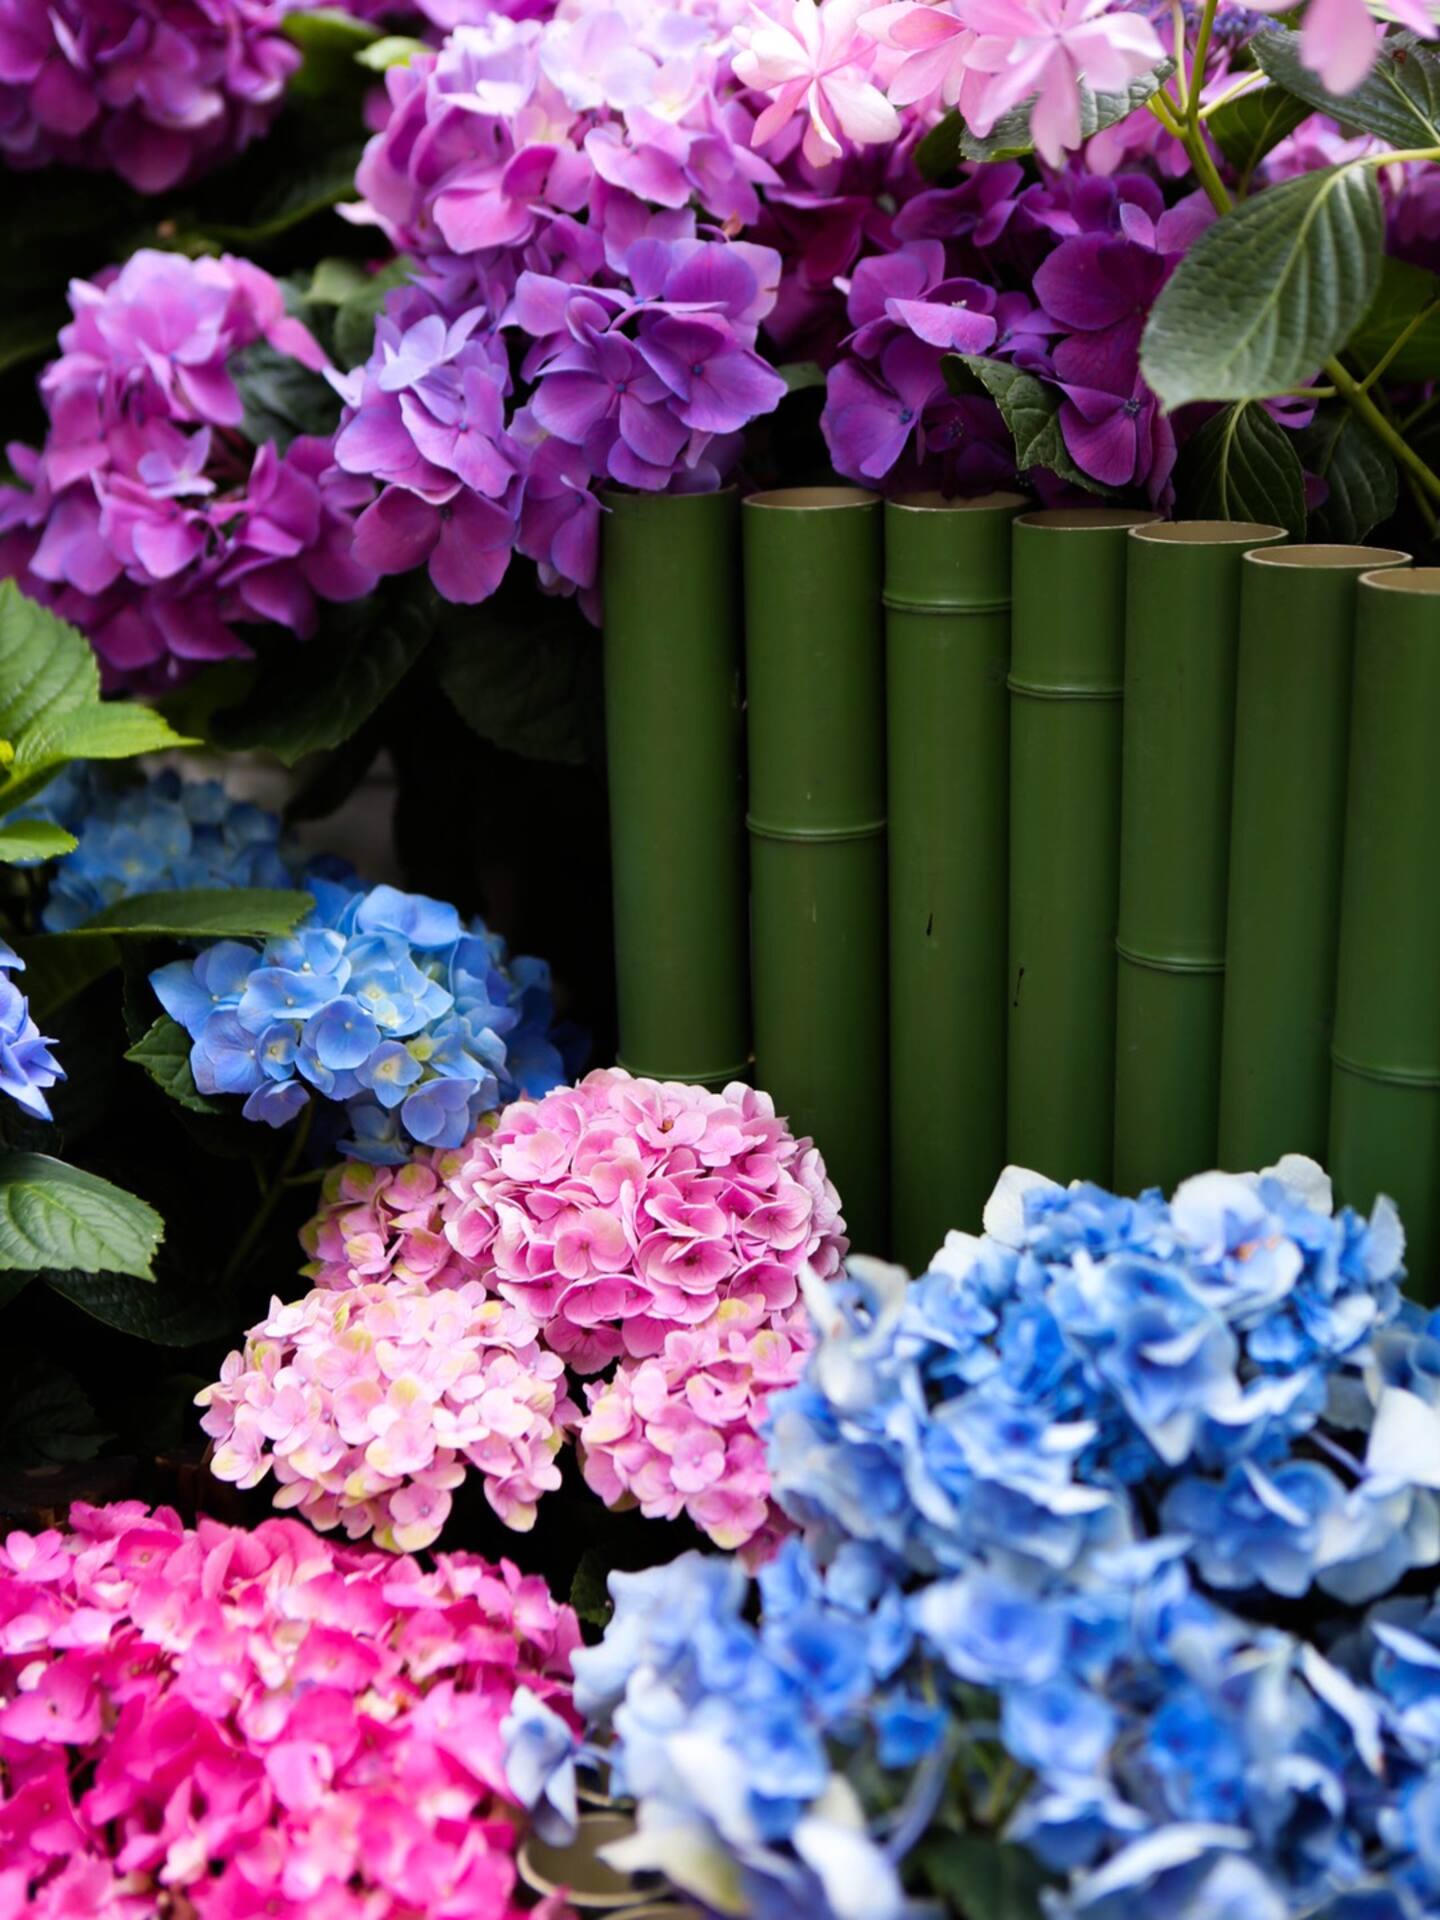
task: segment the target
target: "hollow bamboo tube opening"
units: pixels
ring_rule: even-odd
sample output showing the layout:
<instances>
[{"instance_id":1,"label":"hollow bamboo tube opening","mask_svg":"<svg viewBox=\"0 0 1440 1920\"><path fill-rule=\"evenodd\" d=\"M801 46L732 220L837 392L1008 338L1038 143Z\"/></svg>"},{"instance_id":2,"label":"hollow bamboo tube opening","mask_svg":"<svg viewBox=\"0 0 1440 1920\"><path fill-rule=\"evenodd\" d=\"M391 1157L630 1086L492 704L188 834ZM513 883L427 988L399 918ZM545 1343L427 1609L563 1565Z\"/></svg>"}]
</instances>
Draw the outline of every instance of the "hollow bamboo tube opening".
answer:
<instances>
[{"instance_id":1,"label":"hollow bamboo tube opening","mask_svg":"<svg viewBox=\"0 0 1440 1920\"><path fill-rule=\"evenodd\" d=\"M892 512L959 513L1012 509L1027 505L1029 496L1007 491L998 491L976 496L951 498L933 489L899 496L886 503Z\"/></svg>"},{"instance_id":2,"label":"hollow bamboo tube opening","mask_svg":"<svg viewBox=\"0 0 1440 1920\"><path fill-rule=\"evenodd\" d=\"M1412 557L1404 551L1353 545L1309 544L1258 550L1247 556L1247 563L1258 566L1299 569L1344 571L1404 567Z\"/></svg>"},{"instance_id":3,"label":"hollow bamboo tube opening","mask_svg":"<svg viewBox=\"0 0 1440 1920\"><path fill-rule=\"evenodd\" d=\"M1135 531L1133 538L1169 545L1189 545L1216 546L1253 544L1258 541L1278 540L1284 536L1284 529L1270 524L1207 520L1186 522L1165 522Z\"/></svg>"},{"instance_id":4,"label":"hollow bamboo tube opening","mask_svg":"<svg viewBox=\"0 0 1440 1920\"><path fill-rule=\"evenodd\" d=\"M747 508L792 511L834 511L838 509L874 506L880 497L867 490L848 487L821 487L779 489L760 492L747 497L744 504Z\"/></svg>"},{"instance_id":5,"label":"hollow bamboo tube opening","mask_svg":"<svg viewBox=\"0 0 1440 1920\"><path fill-rule=\"evenodd\" d=\"M1440 595L1440 567L1414 567L1368 573L1361 576L1361 585L1407 595Z\"/></svg>"},{"instance_id":6,"label":"hollow bamboo tube opening","mask_svg":"<svg viewBox=\"0 0 1440 1920\"><path fill-rule=\"evenodd\" d=\"M1162 517L1156 513L1116 508L1040 509L1020 516L1016 523L1020 527L1057 532L1096 532L1109 530L1142 528L1158 523Z\"/></svg>"}]
</instances>

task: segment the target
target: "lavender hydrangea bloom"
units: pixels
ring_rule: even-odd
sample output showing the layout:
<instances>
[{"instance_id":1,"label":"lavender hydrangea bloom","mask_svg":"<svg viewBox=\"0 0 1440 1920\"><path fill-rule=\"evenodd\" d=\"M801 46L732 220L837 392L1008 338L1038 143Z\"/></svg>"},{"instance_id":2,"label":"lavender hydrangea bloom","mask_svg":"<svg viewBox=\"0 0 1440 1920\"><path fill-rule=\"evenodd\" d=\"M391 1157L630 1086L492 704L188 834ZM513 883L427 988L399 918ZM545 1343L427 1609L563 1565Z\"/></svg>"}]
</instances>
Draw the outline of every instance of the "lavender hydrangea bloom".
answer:
<instances>
[{"instance_id":1,"label":"lavender hydrangea bloom","mask_svg":"<svg viewBox=\"0 0 1440 1920\"><path fill-rule=\"evenodd\" d=\"M55 162L113 172L142 193L162 193L241 150L269 125L300 55L279 29L286 8L275 0L60 0L42 8L23 0L0 0L0 149L12 166L35 167Z\"/></svg>"}]
</instances>

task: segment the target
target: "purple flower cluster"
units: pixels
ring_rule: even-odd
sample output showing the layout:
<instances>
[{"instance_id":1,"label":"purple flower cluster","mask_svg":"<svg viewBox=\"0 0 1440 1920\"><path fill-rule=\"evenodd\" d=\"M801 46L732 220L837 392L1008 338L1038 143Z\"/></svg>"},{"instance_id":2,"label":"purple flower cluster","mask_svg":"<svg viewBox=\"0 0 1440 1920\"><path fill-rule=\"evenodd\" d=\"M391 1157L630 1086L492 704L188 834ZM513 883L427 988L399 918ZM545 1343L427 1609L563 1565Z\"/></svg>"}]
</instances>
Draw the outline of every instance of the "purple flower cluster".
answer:
<instances>
[{"instance_id":1,"label":"purple flower cluster","mask_svg":"<svg viewBox=\"0 0 1440 1920\"><path fill-rule=\"evenodd\" d=\"M238 627L274 621L303 636L315 625L317 599L349 600L370 591L375 575L353 556L353 511L368 498L368 488L334 469L329 440L303 435L282 451L270 442L256 448L241 430L245 410L232 373L236 354L261 342L318 372L327 361L302 324L285 315L280 287L266 272L239 258L200 259L141 249L119 269L70 287L73 321L59 332L60 353L39 382L51 424L42 449L11 445L8 457L24 485L0 489L0 569L90 635L110 685L163 687L197 664L248 652Z\"/></svg>"},{"instance_id":2,"label":"purple flower cluster","mask_svg":"<svg viewBox=\"0 0 1440 1920\"><path fill-rule=\"evenodd\" d=\"M1103 488L1140 489L1153 501L1165 501L1176 454L1175 430L1140 377L1138 344L1153 300L1188 246L1213 217L1202 194L1194 192L1167 210L1159 184L1138 172L1099 178L1067 172L1026 186L1018 164L995 164L957 188L920 194L901 209L893 224L894 250L863 257L848 279L847 314L852 330L828 376L823 428L836 470L864 484L940 477L950 489L1004 479L1009 447L976 439L980 401L950 393L941 367L946 354L971 354L1001 361L1060 389L1059 430L1075 469Z\"/></svg>"},{"instance_id":3,"label":"purple flower cluster","mask_svg":"<svg viewBox=\"0 0 1440 1920\"><path fill-rule=\"evenodd\" d=\"M0 150L13 167L36 167L55 161L115 173L141 193L162 193L239 151L266 128L279 105L287 79L299 64L299 51L278 31L286 8L281 0L49 0L0 0Z\"/></svg>"}]
</instances>

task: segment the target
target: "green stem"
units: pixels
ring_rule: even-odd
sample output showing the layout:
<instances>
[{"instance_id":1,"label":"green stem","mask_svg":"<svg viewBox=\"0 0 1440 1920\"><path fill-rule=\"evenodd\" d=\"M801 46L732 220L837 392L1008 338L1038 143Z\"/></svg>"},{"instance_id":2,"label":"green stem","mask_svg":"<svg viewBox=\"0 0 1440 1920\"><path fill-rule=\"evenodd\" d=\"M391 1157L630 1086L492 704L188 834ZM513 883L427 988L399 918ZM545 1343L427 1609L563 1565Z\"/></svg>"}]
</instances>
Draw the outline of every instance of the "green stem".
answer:
<instances>
[{"instance_id":1,"label":"green stem","mask_svg":"<svg viewBox=\"0 0 1440 1920\"><path fill-rule=\"evenodd\" d=\"M1375 385L1413 335L1440 309L1440 300L1436 300L1416 314L1390 345L1382 357L1361 382L1361 390L1367 392Z\"/></svg>"},{"instance_id":2,"label":"green stem","mask_svg":"<svg viewBox=\"0 0 1440 1920\"><path fill-rule=\"evenodd\" d=\"M288 1150L275 1176L262 1191L261 1197L247 1226L233 1250L222 1276L222 1285L227 1285L237 1277L267 1226L307 1143L314 1117L315 1101L313 1096L302 1111Z\"/></svg>"},{"instance_id":3,"label":"green stem","mask_svg":"<svg viewBox=\"0 0 1440 1920\"><path fill-rule=\"evenodd\" d=\"M1186 99L1186 122L1192 133L1196 133L1199 125L1201 97L1203 89L1206 65L1219 0L1207 0L1198 27L1191 63L1191 80Z\"/></svg>"}]
</instances>

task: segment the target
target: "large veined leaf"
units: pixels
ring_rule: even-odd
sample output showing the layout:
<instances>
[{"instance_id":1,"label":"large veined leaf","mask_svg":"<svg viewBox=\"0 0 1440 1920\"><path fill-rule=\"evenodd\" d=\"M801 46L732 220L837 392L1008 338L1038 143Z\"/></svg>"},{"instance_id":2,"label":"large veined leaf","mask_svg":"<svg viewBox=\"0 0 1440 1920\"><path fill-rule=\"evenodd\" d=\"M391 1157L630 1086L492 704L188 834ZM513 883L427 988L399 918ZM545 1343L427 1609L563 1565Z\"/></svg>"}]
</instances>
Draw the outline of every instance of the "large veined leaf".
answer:
<instances>
[{"instance_id":1,"label":"large veined leaf","mask_svg":"<svg viewBox=\"0 0 1440 1920\"><path fill-rule=\"evenodd\" d=\"M33 1017L43 1030L50 1016L119 963L120 951L114 941L95 937L76 938L66 933L49 933L16 938L13 944L26 964L25 991Z\"/></svg>"},{"instance_id":2,"label":"large veined leaf","mask_svg":"<svg viewBox=\"0 0 1440 1920\"><path fill-rule=\"evenodd\" d=\"M163 1093L191 1111L212 1114L225 1114L225 1107L201 1094L196 1087L190 1062L191 1042L183 1028L169 1016L162 1014L141 1039L127 1050L124 1058L143 1067Z\"/></svg>"},{"instance_id":3,"label":"large veined leaf","mask_svg":"<svg viewBox=\"0 0 1440 1920\"><path fill-rule=\"evenodd\" d=\"M10 863L40 861L61 857L74 849L78 843L75 836L53 822L33 819L0 822L0 862Z\"/></svg>"},{"instance_id":4,"label":"large veined leaf","mask_svg":"<svg viewBox=\"0 0 1440 1920\"><path fill-rule=\"evenodd\" d=\"M1306 520L1303 471L1294 440L1258 403L1242 401L1226 409L1204 424L1186 445L1174 479L1182 518L1248 521L1281 525L1296 539L1304 538Z\"/></svg>"},{"instance_id":5,"label":"large veined leaf","mask_svg":"<svg viewBox=\"0 0 1440 1920\"><path fill-rule=\"evenodd\" d=\"M942 366L952 391L986 394L995 401L1014 439L1017 471L1042 468L1088 491L1112 497L1112 492L1083 472L1072 459L1065 444L1058 416L1063 398L1058 388L1005 362L974 355L947 355Z\"/></svg>"},{"instance_id":6,"label":"large veined leaf","mask_svg":"<svg viewBox=\"0 0 1440 1920\"><path fill-rule=\"evenodd\" d=\"M1359 543L1397 510L1398 474L1394 459L1342 401L1325 404L1300 439L1305 466L1328 485L1327 499L1310 513L1310 538L1344 544Z\"/></svg>"},{"instance_id":7,"label":"large veined leaf","mask_svg":"<svg viewBox=\"0 0 1440 1920\"><path fill-rule=\"evenodd\" d=\"M99 699L99 673L91 647L77 630L46 609L25 597L12 579L0 582L0 739L14 743L28 727L58 720L63 714Z\"/></svg>"},{"instance_id":8,"label":"large veined leaf","mask_svg":"<svg viewBox=\"0 0 1440 1920\"><path fill-rule=\"evenodd\" d=\"M55 1465L93 1460L112 1435L101 1426L96 1410L79 1382L67 1371L38 1354L10 1355L0 1377L0 1465L8 1469L45 1463Z\"/></svg>"},{"instance_id":9,"label":"large veined leaf","mask_svg":"<svg viewBox=\"0 0 1440 1920\"><path fill-rule=\"evenodd\" d=\"M126 897L107 906L81 926L55 938L79 941L95 938L170 936L181 939L266 937L286 935L314 905L313 897L305 892L274 889L212 888L158 891Z\"/></svg>"},{"instance_id":10,"label":"large veined leaf","mask_svg":"<svg viewBox=\"0 0 1440 1920\"><path fill-rule=\"evenodd\" d=\"M603 726L598 637L571 599L551 598L507 581L500 594L482 606L449 609L433 658L441 687L462 719L481 737L527 758L561 764L581 765L596 758Z\"/></svg>"},{"instance_id":11,"label":"large veined leaf","mask_svg":"<svg viewBox=\"0 0 1440 1920\"><path fill-rule=\"evenodd\" d=\"M152 1262L164 1232L162 1219L146 1202L105 1180L44 1154L11 1153L0 1156L0 1271L33 1272L76 1270L87 1274L118 1273L149 1281L152 1277Z\"/></svg>"},{"instance_id":12,"label":"large veined leaf","mask_svg":"<svg viewBox=\"0 0 1440 1920\"><path fill-rule=\"evenodd\" d=\"M433 611L424 592L407 592L408 597L329 609L324 629L301 648L291 647L265 661L244 702L215 716L213 735L218 744L234 749L266 751L292 766L306 754L335 748L352 736L371 716L419 658L433 635Z\"/></svg>"},{"instance_id":13,"label":"large veined leaf","mask_svg":"<svg viewBox=\"0 0 1440 1920\"><path fill-rule=\"evenodd\" d=\"M1372 305L1346 344L1346 351L1367 368L1377 366L1404 332L1414 326L1382 377L1403 383L1434 378L1440 370L1440 277L1410 263L1387 256L1383 264L1378 291Z\"/></svg>"},{"instance_id":14,"label":"large veined leaf","mask_svg":"<svg viewBox=\"0 0 1440 1920\"><path fill-rule=\"evenodd\" d=\"M156 1345L184 1348L234 1331L234 1305L222 1290L186 1284L170 1276L147 1282L118 1274L47 1273L44 1284L96 1319L113 1328Z\"/></svg>"},{"instance_id":15,"label":"large veined leaf","mask_svg":"<svg viewBox=\"0 0 1440 1920\"><path fill-rule=\"evenodd\" d=\"M338 425L341 402L324 377L262 340L235 356L229 367L244 408L242 430L256 447L272 440L283 450L299 435L329 436Z\"/></svg>"},{"instance_id":16,"label":"large veined leaf","mask_svg":"<svg viewBox=\"0 0 1440 1920\"><path fill-rule=\"evenodd\" d=\"M933 1834L922 1843L917 1856L928 1883L943 1898L946 1912L962 1920L1033 1920L1040 1910L1040 1895L1046 1877L1034 1857L1021 1847L1004 1844L989 1833L948 1831Z\"/></svg>"},{"instance_id":17,"label":"large veined leaf","mask_svg":"<svg viewBox=\"0 0 1440 1920\"><path fill-rule=\"evenodd\" d=\"M1280 85L1258 85L1219 106L1206 120L1208 131L1243 182L1247 181L1260 161L1308 116L1309 106Z\"/></svg>"},{"instance_id":18,"label":"large veined leaf","mask_svg":"<svg viewBox=\"0 0 1440 1920\"><path fill-rule=\"evenodd\" d=\"M1383 212L1372 170L1352 165L1310 173L1268 190L1217 221L1199 237L1157 299L1142 339L1140 368L1165 407L1173 409L1195 400L1249 399L1297 388L1343 345L1372 302L1379 277L1383 242Z\"/></svg>"},{"instance_id":19,"label":"large veined leaf","mask_svg":"<svg viewBox=\"0 0 1440 1920\"><path fill-rule=\"evenodd\" d=\"M1300 59L1300 33L1269 29L1253 38L1249 49L1258 64L1270 78L1312 108L1327 113L1343 123L1369 132L1399 149L1440 147L1440 49L1408 33L1387 35L1379 44L1375 65L1360 86L1343 96L1330 93Z\"/></svg>"},{"instance_id":20,"label":"large veined leaf","mask_svg":"<svg viewBox=\"0 0 1440 1920\"><path fill-rule=\"evenodd\" d=\"M251 217L242 223L204 218L199 230L206 238L250 252L287 234L293 228L355 197L355 172L364 148L346 145L335 150L332 155L308 160L295 171L283 173L274 188L257 199ZM315 16L291 14L287 24Z\"/></svg>"},{"instance_id":21,"label":"large veined leaf","mask_svg":"<svg viewBox=\"0 0 1440 1920\"><path fill-rule=\"evenodd\" d=\"M957 110L952 110L922 141L916 151L916 162L924 178L940 179L964 161L998 161L1031 153L1035 145L1029 128L1033 102L1027 102L1001 118L987 135L981 136L968 129ZM1175 70L1173 61L1167 60L1135 80L1121 93L1096 93L1080 84L1080 131L1085 139L1121 120L1145 105Z\"/></svg>"}]
</instances>

